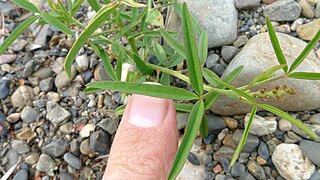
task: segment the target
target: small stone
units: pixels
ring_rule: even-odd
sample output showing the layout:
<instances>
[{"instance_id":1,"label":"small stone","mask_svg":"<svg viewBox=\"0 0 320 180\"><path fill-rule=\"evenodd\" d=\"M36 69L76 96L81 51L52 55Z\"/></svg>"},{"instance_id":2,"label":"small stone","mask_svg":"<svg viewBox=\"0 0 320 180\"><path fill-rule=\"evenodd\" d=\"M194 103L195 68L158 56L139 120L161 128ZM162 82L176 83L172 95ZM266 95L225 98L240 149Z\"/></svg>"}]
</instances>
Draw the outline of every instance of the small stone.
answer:
<instances>
[{"instance_id":1,"label":"small stone","mask_svg":"<svg viewBox=\"0 0 320 180\"><path fill-rule=\"evenodd\" d=\"M236 129L238 126L238 121L235 119L228 117L223 117L224 120L226 124L229 129Z\"/></svg>"},{"instance_id":2,"label":"small stone","mask_svg":"<svg viewBox=\"0 0 320 180\"><path fill-rule=\"evenodd\" d=\"M89 139L85 139L80 145L80 152L85 155L88 155L96 153L90 148L90 146Z\"/></svg>"},{"instance_id":3,"label":"small stone","mask_svg":"<svg viewBox=\"0 0 320 180\"><path fill-rule=\"evenodd\" d=\"M48 100L48 101L52 101L58 103L61 99L60 95L58 93L54 92L48 92L46 95L46 96Z\"/></svg>"},{"instance_id":4,"label":"small stone","mask_svg":"<svg viewBox=\"0 0 320 180\"><path fill-rule=\"evenodd\" d=\"M251 125L250 132L250 133L258 136L262 136L270 134L276 131L277 127L277 122L275 117L264 118L258 115L255 115ZM245 123L245 127L247 126L249 121L250 115L250 113L248 113L245 118L244 125Z\"/></svg>"},{"instance_id":5,"label":"small stone","mask_svg":"<svg viewBox=\"0 0 320 180\"><path fill-rule=\"evenodd\" d=\"M225 121L220 117L213 114L209 114L205 117L207 117L208 126L208 130L209 134L216 133L218 133L223 129L227 127Z\"/></svg>"},{"instance_id":6,"label":"small stone","mask_svg":"<svg viewBox=\"0 0 320 180\"><path fill-rule=\"evenodd\" d=\"M85 71L88 69L89 63L88 57L85 55L80 55L82 56L78 56L75 61L76 61L77 65L77 68L78 66L80 72Z\"/></svg>"},{"instance_id":7,"label":"small stone","mask_svg":"<svg viewBox=\"0 0 320 180\"><path fill-rule=\"evenodd\" d=\"M10 81L2 79L0 79L0 99L4 99L9 95L10 85Z\"/></svg>"},{"instance_id":8,"label":"small stone","mask_svg":"<svg viewBox=\"0 0 320 180\"><path fill-rule=\"evenodd\" d=\"M28 153L30 151L30 147L27 143L26 141L18 140L13 140L11 143L13 149L17 152L22 155Z\"/></svg>"},{"instance_id":9,"label":"small stone","mask_svg":"<svg viewBox=\"0 0 320 180\"><path fill-rule=\"evenodd\" d=\"M312 18L316 15L314 14L312 6L305 0L300 0L299 4L301 8L301 12L304 17L312 19L310 18Z\"/></svg>"},{"instance_id":10,"label":"small stone","mask_svg":"<svg viewBox=\"0 0 320 180\"><path fill-rule=\"evenodd\" d=\"M219 55L218 55L214 53L213 53L209 55L206 60L206 66L207 68L211 68L217 64L219 60Z\"/></svg>"},{"instance_id":11,"label":"small stone","mask_svg":"<svg viewBox=\"0 0 320 180\"><path fill-rule=\"evenodd\" d=\"M39 112L33 108L29 106L26 106L21 113L21 118L24 122L31 123L35 121L36 121L37 118L39 114Z\"/></svg>"},{"instance_id":12,"label":"small stone","mask_svg":"<svg viewBox=\"0 0 320 180\"><path fill-rule=\"evenodd\" d=\"M226 127L225 129L222 130L218 135L217 139L221 141L222 140L225 138L229 131Z\"/></svg>"},{"instance_id":13,"label":"small stone","mask_svg":"<svg viewBox=\"0 0 320 180\"><path fill-rule=\"evenodd\" d=\"M239 9L250 9L256 7L260 5L260 0L235 0L235 6Z\"/></svg>"},{"instance_id":14,"label":"small stone","mask_svg":"<svg viewBox=\"0 0 320 180\"><path fill-rule=\"evenodd\" d=\"M256 161L250 160L249 161L247 165L249 172L255 177L260 180L262 180L266 179L266 176L264 170Z\"/></svg>"},{"instance_id":15,"label":"small stone","mask_svg":"<svg viewBox=\"0 0 320 180\"><path fill-rule=\"evenodd\" d=\"M7 118L7 121L11 123L15 123L20 120L21 114L22 113L14 113L10 114Z\"/></svg>"},{"instance_id":16,"label":"small stone","mask_svg":"<svg viewBox=\"0 0 320 180\"><path fill-rule=\"evenodd\" d=\"M230 160L231 160L235 151L236 150L232 148L227 146L221 146L221 148L213 154L214 161L215 160L220 162L222 157L225 157L229 159Z\"/></svg>"},{"instance_id":17,"label":"small stone","mask_svg":"<svg viewBox=\"0 0 320 180\"><path fill-rule=\"evenodd\" d=\"M217 174L221 172L223 170L220 164L217 165L212 169L215 174Z\"/></svg>"},{"instance_id":18,"label":"small stone","mask_svg":"<svg viewBox=\"0 0 320 180\"><path fill-rule=\"evenodd\" d=\"M298 3L297 3L293 0L280 0L282 1L277 1L267 6L264 10L264 15L268 16L269 17L271 21L293 21L299 18L301 10L301 9Z\"/></svg>"},{"instance_id":19,"label":"small stone","mask_svg":"<svg viewBox=\"0 0 320 180\"><path fill-rule=\"evenodd\" d=\"M190 151L187 158L190 163L194 165L199 166L200 164L200 162L197 156L191 152Z\"/></svg>"},{"instance_id":20,"label":"small stone","mask_svg":"<svg viewBox=\"0 0 320 180\"><path fill-rule=\"evenodd\" d=\"M267 144L262 141L261 140L258 148L258 152L259 156L266 160L268 160L270 156L270 154Z\"/></svg>"},{"instance_id":21,"label":"small stone","mask_svg":"<svg viewBox=\"0 0 320 180\"><path fill-rule=\"evenodd\" d=\"M52 71L56 73L57 74L61 73L63 71L64 63L64 58L62 57L58 57L54 63L52 67Z\"/></svg>"},{"instance_id":22,"label":"small stone","mask_svg":"<svg viewBox=\"0 0 320 180\"><path fill-rule=\"evenodd\" d=\"M318 166L320 166L320 153L319 149L320 147L320 143L308 140L301 139L299 146L305 156L307 156L312 162Z\"/></svg>"},{"instance_id":23,"label":"small stone","mask_svg":"<svg viewBox=\"0 0 320 180\"><path fill-rule=\"evenodd\" d=\"M26 63L24 68L22 74L23 77L27 77L31 75L33 73L35 66L35 61L33 60L31 60Z\"/></svg>"},{"instance_id":24,"label":"small stone","mask_svg":"<svg viewBox=\"0 0 320 180\"><path fill-rule=\"evenodd\" d=\"M241 174L239 180L256 180L249 172L245 172Z\"/></svg>"},{"instance_id":25,"label":"small stone","mask_svg":"<svg viewBox=\"0 0 320 180\"><path fill-rule=\"evenodd\" d=\"M262 157L258 156L256 160L258 164L263 166L264 165L267 163L267 160L263 159Z\"/></svg>"},{"instance_id":26,"label":"small stone","mask_svg":"<svg viewBox=\"0 0 320 180\"><path fill-rule=\"evenodd\" d=\"M314 20L306 24L302 25L297 28L297 33L300 38L304 40L310 41L316 34L320 28L320 19L315 19L317 20Z\"/></svg>"},{"instance_id":27,"label":"small stone","mask_svg":"<svg viewBox=\"0 0 320 180\"><path fill-rule=\"evenodd\" d=\"M47 110L48 112L46 116L47 119L56 126L57 126L63 122L66 121L70 118L71 114L70 112L61 107L57 104L51 101L48 101L47 105ZM50 105L48 104L51 104L52 107L50 109L48 108Z\"/></svg>"},{"instance_id":28,"label":"small stone","mask_svg":"<svg viewBox=\"0 0 320 180\"><path fill-rule=\"evenodd\" d=\"M259 138L257 136L250 134L249 134L247 138L247 140L245 145L242 150L243 152L247 152L250 153L256 149L258 147L259 143ZM236 144L239 144L241 138L243 134L243 130L236 130L233 135L233 139Z\"/></svg>"},{"instance_id":29,"label":"small stone","mask_svg":"<svg viewBox=\"0 0 320 180\"><path fill-rule=\"evenodd\" d=\"M90 148L94 151L104 155L105 153L106 155L109 151L111 146L111 140L109 134L106 133L101 130L95 132L90 135Z\"/></svg>"},{"instance_id":30,"label":"small stone","mask_svg":"<svg viewBox=\"0 0 320 180\"><path fill-rule=\"evenodd\" d=\"M74 179L73 175L67 172L60 172L59 175L61 180L74 180Z\"/></svg>"},{"instance_id":31,"label":"small stone","mask_svg":"<svg viewBox=\"0 0 320 180\"><path fill-rule=\"evenodd\" d=\"M177 126L178 130L180 130L186 127L187 123L188 123L189 113L181 113L177 112L176 114Z\"/></svg>"},{"instance_id":32,"label":"small stone","mask_svg":"<svg viewBox=\"0 0 320 180\"><path fill-rule=\"evenodd\" d=\"M288 121L285 119L280 119L279 122L279 129L284 132L289 131L291 130L292 126L292 124Z\"/></svg>"},{"instance_id":33,"label":"small stone","mask_svg":"<svg viewBox=\"0 0 320 180\"><path fill-rule=\"evenodd\" d=\"M81 155L80 154L80 143L77 139L73 139L70 143L70 149L73 154L77 156Z\"/></svg>"},{"instance_id":34,"label":"small stone","mask_svg":"<svg viewBox=\"0 0 320 180\"><path fill-rule=\"evenodd\" d=\"M88 124L84 126L80 131L80 137L82 138L86 138L90 136L91 132L93 132L95 128L95 125L93 124Z\"/></svg>"},{"instance_id":35,"label":"small stone","mask_svg":"<svg viewBox=\"0 0 320 180\"><path fill-rule=\"evenodd\" d=\"M283 25L281 25L277 27L275 27L275 31L283 33L290 34L291 33L291 29L289 25L285 24Z\"/></svg>"},{"instance_id":36,"label":"small stone","mask_svg":"<svg viewBox=\"0 0 320 180\"><path fill-rule=\"evenodd\" d=\"M115 133L117 129L119 124L119 119L117 118L115 119L109 118L105 119L104 119L97 125L100 127L110 134L111 134L111 135Z\"/></svg>"},{"instance_id":37,"label":"small stone","mask_svg":"<svg viewBox=\"0 0 320 180\"><path fill-rule=\"evenodd\" d=\"M46 79L53 76L53 73L52 68L48 67L43 67L41 68L32 74L33 77L37 77L41 79Z\"/></svg>"},{"instance_id":38,"label":"small stone","mask_svg":"<svg viewBox=\"0 0 320 180\"><path fill-rule=\"evenodd\" d=\"M47 92L52 91L53 87L53 84L54 82L52 77L49 77L49 78L41 80L39 84L40 90L43 92Z\"/></svg>"},{"instance_id":39,"label":"small stone","mask_svg":"<svg viewBox=\"0 0 320 180\"><path fill-rule=\"evenodd\" d=\"M272 155L272 161L279 173L283 178L290 179L309 179L315 170L315 167L309 159L304 155L303 154L298 145L294 144L283 144L285 143L278 145Z\"/></svg>"},{"instance_id":40,"label":"small stone","mask_svg":"<svg viewBox=\"0 0 320 180\"><path fill-rule=\"evenodd\" d=\"M73 130L73 123L71 122L67 122L63 124L59 127L59 129L60 131L65 134L70 134Z\"/></svg>"},{"instance_id":41,"label":"small stone","mask_svg":"<svg viewBox=\"0 0 320 180\"><path fill-rule=\"evenodd\" d=\"M34 95L32 88L28 86L24 85L17 88L11 96L11 102L14 107L24 107L27 103L33 99Z\"/></svg>"},{"instance_id":42,"label":"small stone","mask_svg":"<svg viewBox=\"0 0 320 180\"><path fill-rule=\"evenodd\" d=\"M245 172L246 168L244 165L237 162L232 166L231 173L231 175L235 177L239 177L241 175Z\"/></svg>"},{"instance_id":43,"label":"small stone","mask_svg":"<svg viewBox=\"0 0 320 180\"><path fill-rule=\"evenodd\" d=\"M229 168L230 163L229 159L228 159L224 157L222 157L221 160L221 164L223 168L224 171L228 174L232 173L231 172L230 166Z\"/></svg>"},{"instance_id":44,"label":"small stone","mask_svg":"<svg viewBox=\"0 0 320 180\"><path fill-rule=\"evenodd\" d=\"M20 169L16 174L13 179L14 180L28 180L28 171L25 169Z\"/></svg>"},{"instance_id":45,"label":"small stone","mask_svg":"<svg viewBox=\"0 0 320 180\"><path fill-rule=\"evenodd\" d=\"M8 64L16 60L17 56L18 55L12 54L3 54L1 55L0 56L0 65L7 64Z\"/></svg>"},{"instance_id":46,"label":"small stone","mask_svg":"<svg viewBox=\"0 0 320 180\"><path fill-rule=\"evenodd\" d=\"M63 156L63 158L68 164L69 165L74 168L77 169L81 169L82 165L81 167L81 163L79 159L79 158L72 154L72 153L69 152L67 153Z\"/></svg>"},{"instance_id":47,"label":"small stone","mask_svg":"<svg viewBox=\"0 0 320 180\"><path fill-rule=\"evenodd\" d=\"M241 47L247 43L248 39L246 35L240 35L233 44L233 46L237 47L237 48Z\"/></svg>"},{"instance_id":48,"label":"small stone","mask_svg":"<svg viewBox=\"0 0 320 180\"><path fill-rule=\"evenodd\" d=\"M9 49L15 52L18 52L23 50L28 43L25 39L19 39L15 40L10 46Z\"/></svg>"},{"instance_id":49,"label":"small stone","mask_svg":"<svg viewBox=\"0 0 320 180\"><path fill-rule=\"evenodd\" d=\"M69 77L66 72L67 71L63 71L58 74L57 75L55 81L55 86L58 88L62 88L66 86L71 83L73 79L75 76L76 72L75 68L72 68L72 76L70 79Z\"/></svg>"},{"instance_id":50,"label":"small stone","mask_svg":"<svg viewBox=\"0 0 320 180\"><path fill-rule=\"evenodd\" d=\"M221 55L224 60L228 63L230 63L233 58L239 51L240 50L236 47L232 46L223 46L221 51Z\"/></svg>"},{"instance_id":51,"label":"small stone","mask_svg":"<svg viewBox=\"0 0 320 180\"><path fill-rule=\"evenodd\" d=\"M46 154L41 154L37 163L36 168L39 171L43 172L47 172L51 170L53 170L53 169L56 165L55 161L48 155Z\"/></svg>"},{"instance_id":52,"label":"small stone","mask_svg":"<svg viewBox=\"0 0 320 180\"><path fill-rule=\"evenodd\" d=\"M103 63L99 63L96 67L94 71L94 78L96 81L100 81L111 80L111 79L107 74L102 64Z\"/></svg>"},{"instance_id":53,"label":"small stone","mask_svg":"<svg viewBox=\"0 0 320 180\"><path fill-rule=\"evenodd\" d=\"M291 28L292 31L296 31L299 26L303 24L303 20L304 19L300 18L296 20L292 23Z\"/></svg>"},{"instance_id":54,"label":"small stone","mask_svg":"<svg viewBox=\"0 0 320 180\"><path fill-rule=\"evenodd\" d=\"M228 134L228 136L227 134L223 140L223 144L227 146L231 147L235 149L237 148L237 144L233 141L232 134Z\"/></svg>"},{"instance_id":55,"label":"small stone","mask_svg":"<svg viewBox=\"0 0 320 180\"><path fill-rule=\"evenodd\" d=\"M309 180L318 180L320 176L320 173L318 169L318 171L316 170L310 178Z\"/></svg>"},{"instance_id":56,"label":"small stone","mask_svg":"<svg viewBox=\"0 0 320 180\"><path fill-rule=\"evenodd\" d=\"M16 139L23 140L27 140L27 142L31 141L33 138L37 136L38 135L34 132L32 132L30 128L25 128L23 129L18 133L16 137L18 138Z\"/></svg>"},{"instance_id":57,"label":"small stone","mask_svg":"<svg viewBox=\"0 0 320 180\"><path fill-rule=\"evenodd\" d=\"M56 140L54 140L48 144L41 148L42 152L43 152L53 157L58 157L63 155L67 150L69 146L69 145L64 139L60 138Z\"/></svg>"},{"instance_id":58,"label":"small stone","mask_svg":"<svg viewBox=\"0 0 320 180\"><path fill-rule=\"evenodd\" d=\"M319 124L320 126L320 113L316 113L318 114L311 115L310 120L311 123L315 124Z\"/></svg>"},{"instance_id":59,"label":"small stone","mask_svg":"<svg viewBox=\"0 0 320 180\"><path fill-rule=\"evenodd\" d=\"M37 153L32 153L28 155L25 160L26 163L32 165L36 164L39 158L39 154Z\"/></svg>"},{"instance_id":60,"label":"small stone","mask_svg":"<svg viewBox=\"0 0 320 180\"><path fill-rule=\"evenodd\" d=\"M320 3L318 2L316 6L315 13L315 17L318 18L320 17Z\"/></svg>"}]
</instances>

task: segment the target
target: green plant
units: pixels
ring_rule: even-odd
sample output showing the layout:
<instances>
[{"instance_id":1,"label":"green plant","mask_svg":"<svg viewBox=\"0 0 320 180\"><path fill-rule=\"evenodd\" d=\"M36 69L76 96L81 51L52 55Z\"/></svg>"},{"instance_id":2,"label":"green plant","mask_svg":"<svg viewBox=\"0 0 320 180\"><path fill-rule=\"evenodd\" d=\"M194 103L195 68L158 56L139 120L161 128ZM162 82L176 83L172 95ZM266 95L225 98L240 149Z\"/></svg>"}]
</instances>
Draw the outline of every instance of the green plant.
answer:
<instances>
[{"instance_id":1,"label":"green plant","mask_svg":"<svg viewBox=\"0 0 320 180\"><path fill-rule=\"evenodd\" d=\"M179 173L183 166L199 129L202 137L208 136L208 128L205 113L215 102L221 94L253 106L248 124L232 159L231 166L235 163L246 141L253 119L258 108L264 109L286 119L293 124L304 131L313 138L318 139L317 135L301 122L283 111L267 104L259 104L254 100L258 98L262 99L267 96L271 98L279 98L287 94L294 94L294 90L286 87L277 87L271 92L267 92L263 89L257 92L250 92L250 88L283 78L291 78L320 80L320 73L298 72L292 72L298 67L320 38L320 30L289 68L268 17L267 24L269 35L280 65L270 68L253 80L250 84L237 88L230 85L244 67L239 67L223 79L221 79L211 71L203 67L207 54L208 34L200 28L194 18L190 15L186 4L181 4L168 0L158 0L164 4L160 8L171 4L182 19L184 44L182 45L176 38L177 33L166 31L163 27L163 18L157 7L152 7L152 1L148 0L146 5L130 0L116 1L104 0L104 6L97 0L88 1L90 5L97 13L90 23L85 25L76 20L73 16L84 0L67 0L67 8L58 0L54 2L47 0L52 10L48 12L41 12L32 4L24 0L11 0L15 3L36 14L20 24L4 42L0 47L0 55L4 52L17 37L21 34L34 22L38 19L40 24L48 23L65 33L74 36L73 31L68 27L77 26L83 30L66 56L65 69L68 75L71 76L71 67L81 47L88 44L102 60L106 72L113 81L96 82L88 83L85 92L97 92L105 89L152 96L177 100L175 106L177 111L190 112L188 124L170 174L169 179L174 179ZM170 86L170 76L174 76L192 85L194 92L179 88ZM120 82L122 67L124 62L136 65L137 70L129 73L125 82ZM186 59L188 76L184 72L172 70ZM158 64L151 64L145 61L152 56L157 57ZM119 44L118 40L123 37L128 40L129 47ZM283 75L272 77L273 72L281 69L284 71ZM163 86L141 83L145 81L160 82ZM125 104L116 110L118 114L122 114ZM167 45L161 45L158 38L163 38ZM182 103L191 100L195 101L195 105ZM200 38L197 46L195 39L195 33ZM116 66L112 66L112 61L117 61ZM203 77L208 83L204 84ZM112 48L107 51L107 46ZM112 37L106 36L111 33ZM111 24L113 28L108 28Z\"/></svg>"}]
</instances>

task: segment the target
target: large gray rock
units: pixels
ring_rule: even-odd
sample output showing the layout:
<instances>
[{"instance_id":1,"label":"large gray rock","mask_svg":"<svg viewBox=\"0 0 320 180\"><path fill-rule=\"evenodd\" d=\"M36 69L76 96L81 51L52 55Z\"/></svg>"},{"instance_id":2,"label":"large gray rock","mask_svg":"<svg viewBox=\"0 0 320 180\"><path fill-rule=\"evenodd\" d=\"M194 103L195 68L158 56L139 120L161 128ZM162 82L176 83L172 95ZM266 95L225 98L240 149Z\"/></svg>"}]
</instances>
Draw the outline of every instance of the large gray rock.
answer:
<instances>
[{"instance_id":1,"label":"large gray rock","mask_svg":"<svg viewBox=\"0 0 320 180\"><path fill-rule=\"evenodd\" d=\"M225 1L217 0L200 0L196 1L190 0L179 0L179 2L186 2L191 13L199 23L200 27L204 30L208 32L208 46L209 48L221 46L231 44L236 40L237 36L237 11L234 4L234 0L223 0ZM182 42L182 24L181 20L178 15L174 11L171 7L169 13L166 23L167 30L173 31L180 32L179 40Z\"/></svg>"},{"instance_id":2,"label":"large gray rock","mask_svg":"<svg viewBox=\"0 0 320 180\"><path fill-rule=\"evenodd\" d=\"M236 68L243 65L244 69L233 82L232 85L239 87L248 84L256 77L267 69L268 69L279 64L273 50L267 33L262 33L251 38L241 51L237 55L231 62L222 76L223 78ZM320 106L320 98L319 94L320 85L320 81L310 80L282 79L250 89L252 91L256 91L266 86L268 92L278 85L286 85L290 88L294 88L297 94L296 96L286 95L283 102L270 98L267 103L286 111L304 111L319 108ZM224 96L220 96L215 104L211 109L214 112L218 114L225 115L245 114L251 112L251 106L236 101ZM287 61L290 66L307 44L307 43L301 40L285 34L279 33L277 35L282 49ZM320 72L320 61L312 50L307 57L295 71L299 71ZM279 70L274 73L274 76L283 74L283 70ZM262 100L257 99L258 102L262 103Z\"/></svg>"},{"instance_id":3,"label":"large gray rock","mask_svg":"<svg viewBox=\"0 0 320 180\"><path fill-rule=\"evenodd\" d=\"M281 1L277 1L269 5L265 8L264 13L267 16L269 16L270 20L275 21L293 21L299 18L301 11L301 9L298 3L297 3L293 0L279 0Z\"/></svg>"}]
</instances>

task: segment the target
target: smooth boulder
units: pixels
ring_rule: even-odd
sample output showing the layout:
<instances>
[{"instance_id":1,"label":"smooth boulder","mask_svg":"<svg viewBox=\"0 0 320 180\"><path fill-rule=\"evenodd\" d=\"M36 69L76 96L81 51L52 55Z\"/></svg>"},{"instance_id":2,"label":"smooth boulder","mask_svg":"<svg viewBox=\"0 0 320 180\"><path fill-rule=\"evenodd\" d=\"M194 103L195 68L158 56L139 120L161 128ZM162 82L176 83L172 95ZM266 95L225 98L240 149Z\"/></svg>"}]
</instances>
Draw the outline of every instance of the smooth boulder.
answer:
<instances>
[{"instance_id":1,"label":"smooth boulder","mask_svg":"<svg viewBox=\"0 0 320 180\"><path fill-rule=\"evenodd\" d=\"M249 84L253 79L271 67L279 65L279 63L274 52L267 33L263 33L252 37L240 52L239 52L231 62L222 76L223 78L238 67L243 65L244 67L242 71L232 83L233 86L238 87ZM287 85L288 88L293 88L297 95L285 95L285 99L281 102L274 98L270 98L267 102L257 99L256 100L261 103L266 103L286 111L306 111L319 108L320 106L320 95L319 91L320 87L320 81L312 80L303 80L287 78L264 84L250 89L252 92L257 91L262 88L267 87L267 91L270 91L278 85ZM211 110L217 114L226 115L245 114L251 112L251 106L229 98L225 96L220 96L214 105ZM277 33L277 36L284 54L289 65L298 57L300 53L305 47L307 43L301 40L285 34ZM312 50L306 58L294 72L320 72L320 61ZM283 74L283 70L279 70L274 73L274 76Z\"/></svg>"}]
</instances>

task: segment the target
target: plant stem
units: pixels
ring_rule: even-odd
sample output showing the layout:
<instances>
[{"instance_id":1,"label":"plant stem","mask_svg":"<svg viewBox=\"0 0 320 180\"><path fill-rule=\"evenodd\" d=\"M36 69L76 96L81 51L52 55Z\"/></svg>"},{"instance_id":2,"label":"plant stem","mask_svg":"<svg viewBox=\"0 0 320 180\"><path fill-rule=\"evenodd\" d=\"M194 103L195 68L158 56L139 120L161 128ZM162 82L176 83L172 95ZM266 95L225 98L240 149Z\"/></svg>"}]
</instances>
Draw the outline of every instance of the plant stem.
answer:
<instances>
[{"instance_id":1,"label":"plant stem","mask_svg":"<svg viewBox=\"0 0 320 180\"><path fill-rule=\"evenodd\" d=\"M288 76L286 75L282 75L280 76L276 76L269 79L264 80L259 82L254 83L250 88L256 86L269 82L272 82L280 79L285 78ZM237 88L240 90L246 90L248 87L248 85L246 85L241 87Z\"/></svg>"}]
</instances>

